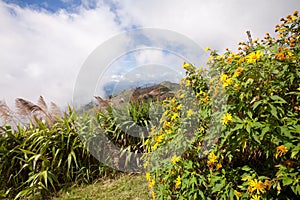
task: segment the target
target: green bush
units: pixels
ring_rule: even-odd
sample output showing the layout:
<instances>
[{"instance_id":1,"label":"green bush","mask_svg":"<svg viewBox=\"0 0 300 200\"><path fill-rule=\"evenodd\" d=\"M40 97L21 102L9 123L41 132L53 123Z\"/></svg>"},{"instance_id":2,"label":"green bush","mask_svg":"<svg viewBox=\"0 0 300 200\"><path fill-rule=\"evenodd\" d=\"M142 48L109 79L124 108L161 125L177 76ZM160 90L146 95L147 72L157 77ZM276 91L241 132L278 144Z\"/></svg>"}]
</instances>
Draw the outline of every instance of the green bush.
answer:
<instances>
[{"instance_id":1,"label":"green bush","mask_svg":"<svg viewBox=\"0 0 300 200\"><path fill-rule=\"evenodd\" d=\"M241 42L238 54L228 50L220 56L217 52L207 48L211 55L208 60L209 70L203 68L196 68L190 64L183 64L186 71L186 77L181 80L182 89L177 97L165 102L165 111L160 124L152 129L151 136L145 143L148 151L145 155L145 167L147 171L146 175L153 198L166 199L298 199L300 195L300 162L299 158L300 142L300 69L299 65L300 57L300 18L296 10L295 13L282 20L282 24L276 26L277 38L272 38L268 32L263 40L252 40L249 36L249 43ZM191 100L186 88L192 88L200 109L185 108L186 102ZM186 134L191 134L188 129L191 125L195 127L192 131L193 137L184 140ZM177 150L184 146L185 151L179 154ZM190 123L196 121L190 119L198 119L196 125ZM163 158L163 154L171 155Z\"/></svg>"},{"instance_id":2,"label":"green bush","mask_svg":"<svg viewBox=\"0 0 300 200\"><path fill-rule=\"evenodd\" d=\"M86 114L80 117L70 108L63 118L58 118L56 122L50 126L46 123L35 119L35 125L31 124L25 127L18 126L18 129L14 130L9 125L1 127L0 142L0 178L1 196L7 198L16 198L40 195L44 198L49 197L60 189L71 186L72 184L89 183L102 176L109 175L115 171L105 166L89 153L85 145L80 139L80 134L93 134L92 130L94 125L90 115Z\"/></svg>"}]
</instances>

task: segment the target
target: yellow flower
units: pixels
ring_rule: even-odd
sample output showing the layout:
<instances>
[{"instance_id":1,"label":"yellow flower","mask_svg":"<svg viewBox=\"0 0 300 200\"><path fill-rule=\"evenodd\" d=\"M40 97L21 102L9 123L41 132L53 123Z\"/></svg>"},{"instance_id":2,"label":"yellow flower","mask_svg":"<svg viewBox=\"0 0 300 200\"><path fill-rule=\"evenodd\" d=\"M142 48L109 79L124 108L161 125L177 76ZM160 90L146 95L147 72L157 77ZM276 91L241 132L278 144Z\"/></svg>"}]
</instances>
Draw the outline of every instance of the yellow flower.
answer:
<instances>
[{"instance_id":1,"label":"yellow flower","mask_svg":"<svg viewBox=\"0 0 300 200\"><path fill-rule=\"evenodd\" d=\"M223 124L227 124L228 122L232 120L232 115L230 113L226 113L223 117L222 122Z\"/></svg>"},{"instance_id":2,"label":"yellow flower","mask_svg":"<svg viewBox=\"0 0 300 200\"><path fill-rule=\"evenodd\" d=\"M144 168L147 168L149 165L149 161L146 161L144 164Z\"/></svg>"},{"instance_id":3,"label":"yellow flower","mask_svg":"<svg viewBox=\"0 0 300 200\"><path fill-rule=\"evenodd\" d=\"M155 179L154 179L149 183L148 188L149 189L151 189L155 184Z\"/></svg>"},{"instance_id":4,"label":"yellow flower","mask_svg":"<svg viewBox=\"0 0 300 200\"><path fill-rule=\"evenodd\" d=\"M181 184L181 179L179 175L176 180L175 188L177 189Z\"/></svg>"},{"instance_id":5,"label":"yellow flower","mask_svg":"<svg viewBox=\"0 0 300 200\"><path fill-rule=\"evenodd\" d=\"M154 152L157 148L158 146L158 143L155 143L153 147Z\"/></svg>"},{"instance_id":6,"label":"yellow flower","mask_svg":"<svg viewBox=\"0 0 300 200\"><path fill-rule=\"evenodd\" d=\"M166 129L170 127L171 125L171 123L167 121L166 120L163 124L163 128Z\"/></svg>"},{"instance_id":7,"label":"yellow flower","mask_svg":"<svg viewBox=\"0 0 300 200\"><path fill-rule=\"evenodd\" d=\"M290 52L287 52L287 56L285 57L289 58L292 58L294 56L292 52L288 51Z\"/></svg>"},{"instance_id":8,"label":"yellow flower","mask_svg":"<svg viewBox=\"0 0 300 200\"><path fill-rule=\"evenodd\" d=\"M147 172L146 175L146 180L149 181L151 180L151 176L149 172Z\"/></svg>"},{"instance_id":9,"label":"yellow flower","mask_svg":"<svg viewBox=\"0 0 300 200\"><path fill-rule=\"evenodd\" d=\"M228 76L226 74L222 74L221 76L221 80L224 82L227 80Z\"/></svg>"},{"instance_id":10,"label":"yellow flower","mask_svg":"<svg viewBox=\"0 0 300 200\"><path fill-rule=\"evenodd\" d=\"M155 193L153 190L151 193L153 199L155 199L156 198Z\"/></svg>"},{"instance_id":11,"label":"yellow flower","mask_svg":"<svg viewBox=\"0 0 300 200\"><path fill-rule=\"evenodd\" d=\"M202 89L201 91L196 94L196 97L199 98L203 93Z\"/></svg>"},{"instance_id":12,"label":"yellow flower","mask_svg":"<svg viewBox=\"0 0 300 200\"><path fill-rule=\"evenodd\" d=\"M186 69L190 66L192 65L188 63L183 62L185 63L183 64L182 68Z\"/></svg>"},{"instance_id":13,"label":"yellow flower","mask_svg":"<svg viewBox=\"0 0 300 200\"><path fill-rule=\"evenodd\" d=\"M225 87L231 84L232 80L232 78L228 78L228 77L226 74L222 74L221 76L221 80L223 83L223 87Z\"/></svg>"},{"instance_id":14,"label":"yellow flower","mask_svg":"<svg viewBox=\"0 0 300 200\"><path fill-rule=\"evenodd\" d=\"M191 109L189 109L187 113L187 117L189 117L195 112Z\"/></svg>"},{"instance_id":15,"label":"yellow flower","mask_svg":"<svg viewBox=\"0 0 300 200\"><path fill-rule=\"evenodd\" d=\"M249 64L253 63L260 59L263 55L263 53L259 50L255 51L257 52L252 52L248 55L246 57L248 65Z\"/></svg>"},{"instance_id":16,"label":"yellow flower","mask_svg":"<svg viewBox=\"0 0 300 200\"><path fill-rule=\"evenodd\" d=\"M287 22L290 23L296 20L298 18L295 16L288 15L287 20L288 18Z\"/></svg>"},{"instance_id":17,"label":"yellow flower","mask_svg":"<svg viewBox=\"0 0 300 200\"><path fill-rule=\"evenodd\" d=\"M216 166L217 170L218 169L222 168L222 164L218 163Z\"/></svg>"},{"instance_id":18,"label":"yellow flower","mask_svg":"<svg viewBox=\"0 0 300 200\"><path fill-rule=\"evenodd\" d=\"M178 113L175 113L171 118L172 122L174 120L179 116Z\"/></svg>"},{"instance_id":19,"label":"yellow flower","mask_svg":"<svg viewBox=\"0 0 300 200\"><path fill-rule=\"evenodd\" d=\"M277 158L278 156L281 157L281 156L286 154L287 150L287 148L283 145L276 147L276 153L275 157Z\"/></svg>"},{"instance_id":20,"label":"yellow flower","mask_svg":"<svg viewBox=\"0 0 300 200\"><path fill-rule=\"evenodd\" d=\"M155 137L155 141L158 143L161 143L163 139L163 135L158 135L160 136Z\"/></svg>"},{"instance_id":21,"label":"yellow flower","mask_svg":"<svg viewBox=\"0 0 300 200\"><path fill-rule=\"evenodd\" d=\"M283 52L281 52L275 55L275 59L282 61L285 59L285 53Z\"/></svg>"},{"instance_id":22,"label":"yellow flower","mask_svg":"<svg viewBox=\"0 0 300 200\"><path fill-rule=\"evenodd\" d=\"M181 94L180 97L180 98L184 98L185 96L185 94Z\"/></svg>"},{"instance_id":23,"label":"yellow flower","mask_svg":"<svg viewBox=\"0 0 300 200\"><path fill-rule=\"evenodd\" d=\"M260 196L256 195L253 195L250 200L260 200Z\"/></svg>"},{"instance_id":24,"label":"yellow flower","mask_svg":"<svg viewBox=\"0 0 300 200\"><path fill-rule=\"evenodd\" d=\"M208 47L205 47L205 51L209 51L210 50L210 46L206 46Z\"/></svg>"},{"instance_id":25,"label":"yellow flower","mask_svg":"<svg viewBox=\"0 0 300 200\"><path fill-rule=\"evenodd\" d=\"M298 90L299 91L300 91L300 87L296 89Z\"/></svg>"},{"instance_id":26,"label":"yellow flower","mask_svg":"<svg viewBox=\"0 0 300 200\"><path fill-rule=\"evenodd\" d=\"M208 166L211 170L213 168L214 164L213 162L212 164L212 162L208 160L207 163Z\"/></svg>"},{"instance_id":27,"label":"yellow flower","mask_svg":"<svg viewBox=\"0 0 300 200\"><path fill-rule=\"evenodd\" d=\"M182 104L180 104L175 108L178 110L180 110L182 106Z\"/></svg>"},{"instance_id":28,"label":"yellow flower","mask_svg":"<svg viewBox=\"0 0 300 200\"><path fill-rule=\"evenodd\" d=\"M210 162L211 163L215 163L219 161L217 159L219 158L213 153L215 152L211 152L208 156L208 158Z\"/></svg>"},{"instance_id":29,"label":"yellow flower","mask_svg":"<svg viewBox=\"0 0 300 200\"><path fill-rule=\"evenodd\" d=\"M239 59L238 62L239 66L243 61L244 63L245 58L243 57Z\"/></svg>"},{"instance_id":30,"label":"yellow flower","mask_svg":"<svg viewBox=\"0 0 300 200\"><path fill-rule=\"evenodd\" d=\"M235 72L233 76L233 78L235 78L239 76L243 70L243 68L239 67L238 67Z\"/></svg>"},{"instance_id":31,"label":"yellow flower","mask_svg":"<svg viewBox=\"0 0 300 200\"><path fill-rule=\"evenodd\" d=\"M232 79L230 78L229 78L225 80L223 84L223 87L227 87L228 86L232 83Z\"/></svg>"},{"instance_id":32,"label":"yellow flower","mask_svg":"<svg viewBox=\"0 0 300 200\"><path fill-rule=\"evenodd\" d=\"M255 180L250 180L249 184L250 190L250 192L255 192L256 190L258 194L266 192L265 191L266 186L262 182L257 180L258 179L253 179Z\"/></svg>"},{"instance_id":33,"label":"yellow flower","mask_svg":"<svg viewBox=\"0 0 300 200\"><path fill-rule=\"evenodd\" d=\"M172 97L171 104L175 104L176 100L177 99L173 98Z\"/></svg>"},{"instance_id":34,"label":"yellow flower","mask_svg":"<svg viewBox=\"0 0 300 200\"><path fill-rule=\"evenodd\" d=\"M173 157L172 155L171 161L174 166L177 162L181 161L180 160L180 157L177 157L175 154Z\"/></svg>"},{"instance_id":35,"label":"yellow flower","mask_svg":"<svg viewBox=\"0 0 300 200\"><path fill-rule=\"evenodd\" d=\"M186 80L186 82L185 86L188 87L192 84L191 83L190 80Z\"/></svg>"}]
</instances>

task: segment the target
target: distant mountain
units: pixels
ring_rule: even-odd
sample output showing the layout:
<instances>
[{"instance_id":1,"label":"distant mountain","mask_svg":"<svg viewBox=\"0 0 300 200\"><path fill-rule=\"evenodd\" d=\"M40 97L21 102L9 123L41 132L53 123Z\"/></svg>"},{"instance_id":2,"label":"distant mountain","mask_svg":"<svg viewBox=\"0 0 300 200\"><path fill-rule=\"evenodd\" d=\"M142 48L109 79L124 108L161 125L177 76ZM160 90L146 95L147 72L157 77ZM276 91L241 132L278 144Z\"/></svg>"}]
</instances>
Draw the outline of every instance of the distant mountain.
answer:
<instances>
[{"instance_id":1,"label":"distant mountain","mask_svg":"<svg viewBox=\"0 0 300 200\"><path fill-rule=\"evenodd\" d=\"M115 107L121 107L126 104L131 102L132 103L138 103L150 101L161 101L169 97L173 97L180 88L180 85L177 83L173 83L169 81L164 81L158 84L152 83L145 83L137 87L133 87L129 84L124 85L118 90L113 89L116 83L115 82L111 82L106 85L107 92L113 91L110 96L102 97L96 96L96 98L92 100L88 103L84 105L77 110L84 111L92 111L96 107L101 107L105 109L107 107L106 105L111 105ZM118 94L117 91L121 91ZM102 105L106 104L105 106Z\"/></svg>"},{"instance_id":2,"label":"distant mountain","mask_svg":"<svg viewBox=\"0 0 300 200\"><path fill-rule=\"evenodd\" d=\"M104 93L105 91L105 96L108 97L114 95L119 94L124 91L139 87L141 88L145 88L148 87L153 86L159 83L158 81L158 83L146 81L133 81L135 82L127 81L118 81L120 82L114 81L113 81L106 83L103 87ZM168 82L170 81L165 81Z\"/></svg>"},{"instance_id":3,"label":"distant mountain","mask_svg":"<svg viewBox=\"0 0 300 200\"><path fill-rule=\"evenodd\" d=\"M179 84L170 82L169 81L165 81L159 84L150 85L152 86L138 87L133 89L125 90L119 94L115 95L112 96L109 100L112 104L116 106L120 106L124 103L129 102L135 103L139 103L147 101L161 101L169 97L173 97L179 89L180 88Z\"/></svg>"}]
</instances>

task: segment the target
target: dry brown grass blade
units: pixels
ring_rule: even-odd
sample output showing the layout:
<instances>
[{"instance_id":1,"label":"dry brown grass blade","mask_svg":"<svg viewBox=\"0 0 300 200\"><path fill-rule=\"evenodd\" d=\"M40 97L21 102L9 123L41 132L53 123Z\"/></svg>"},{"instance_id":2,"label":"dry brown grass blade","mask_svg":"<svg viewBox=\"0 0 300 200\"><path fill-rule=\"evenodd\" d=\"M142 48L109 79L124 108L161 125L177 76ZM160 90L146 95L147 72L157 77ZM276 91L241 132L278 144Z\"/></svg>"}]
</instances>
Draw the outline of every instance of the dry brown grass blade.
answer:
<instances>
[{"instance_id":1,"label":"dry brown grass blade","mask_svg":"<svg viewBox=\"0 0 300 200\"><path fill-rule=\"evenodd\" d=\"M0 118L4 120L4 122L14 121L13 120L12 112L5 102L0 100Z\"/></svg>"},{"instance_id":2,"label":"dry brown grass blade","mask_svg":"<svg viewBox=\"0 0 300 200\"><path fill-rule=\"evenodd\" d=\"M37 105L42 109L43 109L46 114L48 111L48 107L43 97L41 96L40 95Z\"/></svg>"}]
</instances>

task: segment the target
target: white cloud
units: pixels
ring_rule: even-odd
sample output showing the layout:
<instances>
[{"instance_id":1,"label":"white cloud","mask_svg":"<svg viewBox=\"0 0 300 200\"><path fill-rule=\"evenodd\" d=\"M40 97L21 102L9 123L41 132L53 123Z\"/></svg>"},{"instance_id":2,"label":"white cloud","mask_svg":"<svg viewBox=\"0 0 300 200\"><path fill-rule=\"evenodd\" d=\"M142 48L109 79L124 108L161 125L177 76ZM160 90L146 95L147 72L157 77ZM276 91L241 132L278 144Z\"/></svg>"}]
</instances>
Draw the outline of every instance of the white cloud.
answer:
<instances>
[{"instance_id":1,"label":"white cloud","mask_svg":"<svg viewBox=\"0 0 300 200\"><path fill-rule=\"evenodd\" d=\"M21 8L13 4L7 4L0 0L0 71L2 75L0 82L0 99L5 99L11 106L14 98L21 97L34 101L41 94L48 100L55 101L61 106L71 102L75 81L81 66L90 53L99 45L108 39L124 30L135 26L142 27L151 27L171 30L189 37L202 47L209 45L213 48L222 51L227 47L235 49L239 41L246 40L246 31L251 30L253 38L262 37L265 32L273 32L274 25L279 22L279 18L291 13L296 9L300 9L299 3L294 0L281 1L277 0L254 0L250 1L232 0L223 1L219 0L202 1L198 0L183 1L179 0L143 0L135 1L131 0L111 1L82 0L82 6L75 9L73 13L63 10L59 10L55 13L40 9ZM130 58L135 60L137 65L147 64L148 62L166 65L172 64L174 65L181 64L181 60L172 55L168 55L158 51L143 51L136 54ZM119 62L120 66L112 70L114 77L122 77L126 71L123 66L133 64L132 60L126 58ZM73 0L60 0L71 5Z\"/></svg>"},{"instance_id":2,"label":"white cloud","mask_svg":"<svg viewBox=\"0 0 300 200\"><path fill-rule=\"evenodd\" d=\"M115 34L120 32L121 28L114 20L115 16L107 6L102 6L94 10L79 9L77 14L73 13L69 13L63 10L56 13L50 13L44 10L39 11L6 4L0 1L0 47L0 69L2 76L0 80L0 88L1 90L0 99L5 99L11 106L14 99L18 97L22 97L34 101L41 93L46 99L54 101L61 105L65 105L71 102L73 89L76 78L82 64L89 54L100 44Z\"/></svg>"},{"instance_id":3,"label":"white cloud","mask_svg":"<svg viewBox=\"0 0 300 200\"><path fill-rule=\"evenodd\" d=\"M291 13L296 9L300 8L299 2L292 0L283 1L277 0L267 0L263 1L257 0L248 1L236 0L229 0L225 1L217 0L208 0L210 1L196 0L185 1L177 0L150 0L152 1L142 0L137 1L129 0L117 1L120 9L119 14L122 18L130 17L131 23L139 24L144 27L164 28L179 32L193 39L200 45L204 47L208 45L223 51L226 47L234 48L239 41L246 39L246 31L250 29L254 37L263 37L266 32L272 32L276 23L279 23L279 19L284 16Z\"/></svg>"}]
</instances>

